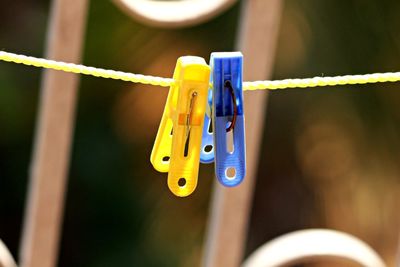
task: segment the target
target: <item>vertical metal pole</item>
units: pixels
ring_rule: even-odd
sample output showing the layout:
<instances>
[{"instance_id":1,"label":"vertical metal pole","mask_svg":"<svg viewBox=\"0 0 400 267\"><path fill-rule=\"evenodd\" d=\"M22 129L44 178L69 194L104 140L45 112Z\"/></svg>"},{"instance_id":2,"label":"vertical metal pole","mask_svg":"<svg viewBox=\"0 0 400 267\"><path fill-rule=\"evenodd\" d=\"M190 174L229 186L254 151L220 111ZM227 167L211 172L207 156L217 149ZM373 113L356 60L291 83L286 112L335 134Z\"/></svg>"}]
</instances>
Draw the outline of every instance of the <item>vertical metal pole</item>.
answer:
<instances>
[{"instance_id":1,"label":"vertical metal pole","mask_svg":"<svg viewBox=\"0 0 400 267\"><path fill-rule=\"evenodd\" d=\"M70 153L71 141L73 130L76 98L79 79L78 75L47 70L44 72L36 133L30 177L30 181L20 254L20 267L54 267L57 261L64 202ZM47 40L47 48L46 57L51 59L79 63L81 58L83 38L86 23L88 0L53 0Z\"/></svg>"},{"instance_id":2,"label":"vertical metal pole","mask_svg":"<svg viewBox=\"0 0 400 267\"><path fill-rule=\"evenodd\" d=\"M244 182L236 188L225 188L216 182L212 198L211 211L209 219L203 266L208 267L219 267L223 266L236 267L241 264L245 247L248 221L255 182L257 173L259 150L261 146L267 100L267 91L254 91L245 94L246 137L247 155L247 174ZM244 79L249 80L262 80L270 76L273 62L282 6L282 0L248 0L243 2L242 19L237 48L244 54Z\"/></svg>"}]
</instances>

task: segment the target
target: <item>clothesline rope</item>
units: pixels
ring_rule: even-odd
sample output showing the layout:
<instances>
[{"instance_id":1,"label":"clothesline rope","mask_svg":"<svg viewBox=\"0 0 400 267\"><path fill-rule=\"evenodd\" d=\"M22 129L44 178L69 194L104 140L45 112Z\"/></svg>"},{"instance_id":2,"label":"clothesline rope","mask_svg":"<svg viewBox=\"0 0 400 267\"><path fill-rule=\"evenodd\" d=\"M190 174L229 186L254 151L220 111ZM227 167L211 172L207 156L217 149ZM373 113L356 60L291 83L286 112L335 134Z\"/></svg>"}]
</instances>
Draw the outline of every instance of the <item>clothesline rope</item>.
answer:
<instances>
[{"instance_id":1,"label":"clothesline rope","mask_svg":"<svg viewBox=\"0 0 400 267\"><path fill-rule=\"evenodd\" d=\"M121 80L136 83L146 84L165 87L169 87L174 83L173 79L125 72L92 67L76 64L44 59L1 51L0 52L0 60L3 61L50 69L79 74L89 75L97 77ZM384 82L396 82L400 81L400 72L388 72L386 73L378 73L359 75L351 75L327 77L319 77L300 79L268 80L264 81L253 81L243 82L243 90L269 90L295 88L305 88L321 86L330 86L341 85L360 84Z\"/></svg>"}]
</instances>

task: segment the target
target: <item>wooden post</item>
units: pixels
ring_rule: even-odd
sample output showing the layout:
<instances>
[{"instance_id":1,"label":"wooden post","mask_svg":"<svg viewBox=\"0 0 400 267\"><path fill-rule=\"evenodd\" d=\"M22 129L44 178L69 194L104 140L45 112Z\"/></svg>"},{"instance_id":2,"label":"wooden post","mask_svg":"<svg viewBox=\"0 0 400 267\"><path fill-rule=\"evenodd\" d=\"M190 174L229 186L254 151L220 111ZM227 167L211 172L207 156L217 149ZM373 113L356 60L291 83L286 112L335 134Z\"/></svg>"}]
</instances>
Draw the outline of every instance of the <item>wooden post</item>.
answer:
<instances>
[{"instance_id":1,"label":"wooden post","mask_svg":"<svg viewBox=\"0 0 400 267\"><path fill-rule=\"evenodd\" d=\"M61 228L66 185L74 120L76 96L79 78L76 74L47 70L44 72L38 118L38 122L30 176L30 181L21 246L20 259L20 267L54 267L57 262L59 238ZM48 34L46 58L76 63L80 63L84 31L86 23L88 0L53 0Z\"/></svg>"},{"instance_id":2,"label":"wooden post","mask_svg":"<svg viewBox=\"0 0 400 267\"><path fill-rule=\"evenodd\" d=\"M209 219L203 266L208 267L219 267L223 266L236 267L241 264L245 247L248 221L253 193L257 172L259 150L261 146L265 115L267 91L253 91L245 94L245 101L247 160L247 174L244 182L236 188L225 188L216 182L212 198L211 211ZM239 39L237 48L244 54L244 80L263 80L270 76L273 62L282 6L281 0L248 0L243 2L242 17Z\"/></svg>"}]
</instances>

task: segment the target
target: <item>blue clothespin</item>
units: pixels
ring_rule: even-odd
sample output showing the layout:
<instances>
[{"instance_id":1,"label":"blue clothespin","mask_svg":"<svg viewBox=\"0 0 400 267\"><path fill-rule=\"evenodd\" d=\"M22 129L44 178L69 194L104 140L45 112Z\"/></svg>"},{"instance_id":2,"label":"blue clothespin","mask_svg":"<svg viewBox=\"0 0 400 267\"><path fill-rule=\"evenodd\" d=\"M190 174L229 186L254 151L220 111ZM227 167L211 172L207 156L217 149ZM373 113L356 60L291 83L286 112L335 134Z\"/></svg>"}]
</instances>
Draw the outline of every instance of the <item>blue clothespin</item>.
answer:
<instances>
[{"instance_id":1,"label":"blue clothespin","mask_svg":"<svg viewBox=\"0 0 400 267\"><path fill-rule=\"evenodd\" d=\"M246 170L245 141L244 112L242 86L242 73L243 57L240 52L224 52L222 53L212 53L210 61L211 71L211 81L213 85L212 92L212 106L211 111L206 115L204 124L201 154L201 162L206 163L212 162L215 156L215 168L216 176L223 185L228 186L236 186L244 179ZM212 118L212 126L213 134L210 133L210 118Z\"/></svg>"},{"instance_id":2,"label":"blue clothespin","mask_svg":"<svg viewBox=\"0 0 400 267\"><path fill-rule=\"evenodd\" d=\"M202 135L202 142L200 156L200 162L203 163L210 163L214 162L214 146L213 139L212 122L211 117L212 119L212 104L213 92L211 88L210 88L208 92L208 99L204 121L204 123ZM210 83L212 83L212 75L210 75Z\"/></svg>"}]
</instances>

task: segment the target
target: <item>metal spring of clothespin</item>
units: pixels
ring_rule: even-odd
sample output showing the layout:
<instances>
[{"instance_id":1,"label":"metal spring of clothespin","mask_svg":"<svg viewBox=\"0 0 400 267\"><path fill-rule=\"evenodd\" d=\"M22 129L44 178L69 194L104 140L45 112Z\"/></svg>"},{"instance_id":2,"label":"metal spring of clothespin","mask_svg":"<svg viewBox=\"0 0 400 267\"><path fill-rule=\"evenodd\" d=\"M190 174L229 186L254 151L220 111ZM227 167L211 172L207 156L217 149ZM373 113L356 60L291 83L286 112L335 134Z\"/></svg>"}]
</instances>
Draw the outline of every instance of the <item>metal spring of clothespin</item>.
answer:
<instances>
[{"instance_id":1,"label":"metal spring of clothespin","mask_svg":"<svg viewBox=\"0 0 400 267\"><path fill-rule=\"evenodd\" d=\"M210 68L202 58L190 56L186 56L178 59L173 78L175 83L171 86L164 111L151 155L151 162L155 169L161 172L168 172L168 186L175 195L182 197L190 195L197 186L201 142L207 98L210 72Z\"/></svg>"},{"instance_id":2,"label":"metal spring of clothespin","mask_svg":"<svg viewBox=\"0 0 400 267\"><path fill-rule=\"evenodd\" d=\"M205 116L205 121L203 131L201 157L201 163L209 163L215 161L215 172L218 179L223 185L231 187L240 184L245 177L246 169L245 140L244 113L242 86L242 67L243 57L240 52L222 52L220 53L212 53L210 61L211 71L212 94L211 101L209 96L208 106L210 107Z\"/></svg>"}]
</instances>

